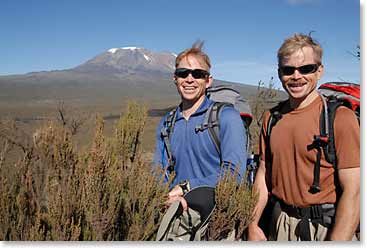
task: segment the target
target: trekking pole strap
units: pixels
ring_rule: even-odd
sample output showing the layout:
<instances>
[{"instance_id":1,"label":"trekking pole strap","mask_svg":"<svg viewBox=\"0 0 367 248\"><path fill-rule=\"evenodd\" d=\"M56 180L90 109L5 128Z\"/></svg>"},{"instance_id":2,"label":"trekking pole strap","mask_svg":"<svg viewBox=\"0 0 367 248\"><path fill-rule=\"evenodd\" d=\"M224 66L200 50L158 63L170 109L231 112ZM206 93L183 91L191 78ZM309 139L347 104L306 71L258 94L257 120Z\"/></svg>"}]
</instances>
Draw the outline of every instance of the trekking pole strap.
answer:
<instances>
[{"instance_id":1,"label":"trekking pole strap","mask_svg":"<svg viewBox=\"0 0 367 248\"><path fill-rule=\"evenodd\" d=\"M321 190L319 183L320 183L320 176L321 156L321 148L322 148L328 145L328 137L321 136L319 135L315 135L314 138L313 143L307 146L307 150L317 149L316 161L314 167L314 179L312 184L309 190L310 193L314 194L320 192Z\"/></svg>"}]
</instances>

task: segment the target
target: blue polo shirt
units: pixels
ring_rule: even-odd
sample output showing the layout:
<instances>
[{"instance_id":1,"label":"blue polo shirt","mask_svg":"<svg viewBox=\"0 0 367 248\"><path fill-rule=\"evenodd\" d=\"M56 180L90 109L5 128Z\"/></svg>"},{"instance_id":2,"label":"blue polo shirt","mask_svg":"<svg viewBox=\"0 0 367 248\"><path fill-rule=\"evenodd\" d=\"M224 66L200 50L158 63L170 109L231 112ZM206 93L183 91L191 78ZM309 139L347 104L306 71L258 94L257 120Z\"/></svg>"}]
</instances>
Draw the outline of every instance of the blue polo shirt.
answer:
<instances>
[{"instance_id":1,"label":"blue polo shirt","mask_svg":"<svg viewBox=\"0 0 367 248\"><path fill-rule=\"evenodd\" d=\"M173 186L185 180L190 181L190 187L193 188L200 186L208 186L215 187L221 173L220 162L220 157L210 136L207 128L203 131L195 131L195 127L203 123L206 111L213 101L206 97L201 105L196 112L192 114L188 120L183 117L181 107L178 107L176 113L176 119L173 132L170 138L171 148L173 157L176 162L175 167L176 176L171 186ZM247 155L246 150L246 131L238 111L232 107L226 107L221 111L220 122L220 129L221 151L223 162L226 167L230 166L233 172L240 165L240 178L244 175L246 168ZM161 119L157 129L157 140L154 161L154 165L162 165L165 169L168 165L166 151L161 133L164 121L168 117L166 116Z\"/></svg>"}]
</instances>

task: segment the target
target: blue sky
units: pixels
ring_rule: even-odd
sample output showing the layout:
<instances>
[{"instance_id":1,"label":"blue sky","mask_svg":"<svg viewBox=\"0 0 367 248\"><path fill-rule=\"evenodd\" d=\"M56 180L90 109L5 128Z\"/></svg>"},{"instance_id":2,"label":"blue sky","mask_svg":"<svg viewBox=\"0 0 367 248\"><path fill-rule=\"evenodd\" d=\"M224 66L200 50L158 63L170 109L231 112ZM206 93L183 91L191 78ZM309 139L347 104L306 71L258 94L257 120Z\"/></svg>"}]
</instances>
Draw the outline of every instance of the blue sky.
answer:
<instances>
[{"instance_id":1,"label":"blue sky","mask_svg":"<svg viewBox=\"0 0 367 248\"><path fill-rule=\"evenodd\" d=\"M325 74L322 81L336 81L345 80L360 83L360 62L348 52L356 52L356 46L360 44L360 2L356 0L257 0L252 1L242 0L210 1L188 0L183 1L165 0L60 0L56 1L44 0L0 0L0 75L19 74L34 71L65 69L74 67L112 47L136 46L155 51L167 51L178 53L199 39L206 41L204 49L212 59L212 72L215 78L255 85L260 80L267 82L274 76L275 82L280 86L276 71L277 66L276 53L284 39L296 32L307 33L314 31L311 35L319 41L324 49Z\"/></svg>"}]
</instances>

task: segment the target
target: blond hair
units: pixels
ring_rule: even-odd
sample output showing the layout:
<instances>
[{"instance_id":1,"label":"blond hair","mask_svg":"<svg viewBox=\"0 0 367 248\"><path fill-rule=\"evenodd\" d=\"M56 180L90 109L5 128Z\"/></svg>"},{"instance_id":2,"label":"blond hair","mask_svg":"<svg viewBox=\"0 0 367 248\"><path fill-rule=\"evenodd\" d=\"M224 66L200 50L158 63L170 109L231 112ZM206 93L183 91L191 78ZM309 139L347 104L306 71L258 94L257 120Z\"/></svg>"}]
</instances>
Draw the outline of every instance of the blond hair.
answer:
<instances>
[{"instance_id":1,"label":"blond hair","mask_svg":"<svg viewBox=\"0 0 367 248\"><path fill-rule=\"evenodd\" d=\"M288 57L299 50L301 50L305 47L310 47L313 49L315 62L319 64L322 64L322 60L323 50L318 42L315 40L309 35L301 34L297 33L292 36L286 39L281 46L278 51L277 58L278 56L278 64L281 65L281 63L284 58Z\"/></svg>"},{"instance_id":2,"label":"blond hair","mask_svg":"<svg viewBox=\"0 0 367 248\"><path fill-rule=\"evenodd\" d=\"M175 64L176 68L177 68L180 62L184 59L190 56L195 56L201 58L202 60L208 68L209 70L211 67L211 65L210 60L208 55L202 51L202 46L203 48L204 42L202 41L198 41L194 43L191 48L189 48L180 53L176 58Z\"/></svg>"}]
</instances>

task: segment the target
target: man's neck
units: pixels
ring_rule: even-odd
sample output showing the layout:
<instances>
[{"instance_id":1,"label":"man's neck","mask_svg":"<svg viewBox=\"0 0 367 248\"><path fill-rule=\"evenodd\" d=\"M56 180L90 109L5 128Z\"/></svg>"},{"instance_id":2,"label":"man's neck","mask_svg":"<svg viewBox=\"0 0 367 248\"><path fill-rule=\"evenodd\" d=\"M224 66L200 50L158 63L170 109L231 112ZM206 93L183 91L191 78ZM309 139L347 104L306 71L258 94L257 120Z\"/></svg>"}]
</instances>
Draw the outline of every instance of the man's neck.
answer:
<instances>
[{"instance_id":1,"label":"man's neck","mask_svg":"<svg viewBox=\"0 0 367 248\"><path fill-rule=\"evenodd\" d=\"M205 95L204 95L198 99L198 100L194 102L188 101L183 100L182 103L182 114L185 119L188 120L192 114L196 112L196 111L200 106L203 102L205 98Z\"/></svg>"},{"instance_id":2,"label":"man's neck","mask_svg":"<svg viewBox=\"0 0 367 248\"><path fill-rule=\"evenodd\" d=\"M318 96L318 94L317 90L315 90L313 91L305 97L303 98L289 98L290 102L290 107L293 109L300 109L305 107L312 103Z\"/></svg>"}]
</instances>

